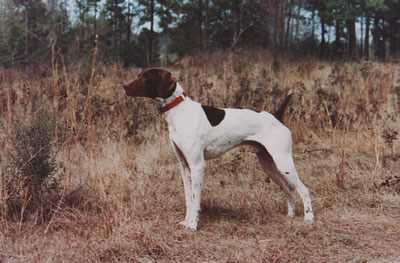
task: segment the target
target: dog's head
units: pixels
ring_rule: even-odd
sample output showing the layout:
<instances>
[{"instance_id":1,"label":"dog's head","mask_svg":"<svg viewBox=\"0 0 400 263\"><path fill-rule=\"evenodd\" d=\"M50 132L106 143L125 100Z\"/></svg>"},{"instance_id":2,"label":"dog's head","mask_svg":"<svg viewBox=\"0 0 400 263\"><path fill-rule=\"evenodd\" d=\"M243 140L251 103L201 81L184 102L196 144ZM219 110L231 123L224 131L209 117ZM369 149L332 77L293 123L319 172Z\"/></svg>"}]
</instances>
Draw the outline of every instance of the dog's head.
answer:
<instances>
[{"instance_id":1,"label":"dog's head","mask_svg":"<svg viewBox=\"0 0 400 263\"><path fill-rule=\"evenodd\" d=\"M176 86L176 79L172 77L172 73L164 69L156 68L152 68L143 71L139 74L137 78L131 82L123 85L127 96L137 97L160 98L167 98L172 95L175 90Z\"/></svg>"}]
</instances>

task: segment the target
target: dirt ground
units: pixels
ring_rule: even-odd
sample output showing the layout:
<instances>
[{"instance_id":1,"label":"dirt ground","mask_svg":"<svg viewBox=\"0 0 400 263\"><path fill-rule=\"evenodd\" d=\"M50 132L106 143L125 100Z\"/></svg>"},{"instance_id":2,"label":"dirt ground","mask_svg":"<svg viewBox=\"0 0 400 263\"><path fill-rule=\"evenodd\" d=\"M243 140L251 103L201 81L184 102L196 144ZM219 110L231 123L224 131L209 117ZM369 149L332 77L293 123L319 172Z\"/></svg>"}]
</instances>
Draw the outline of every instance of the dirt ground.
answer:
<instances>
[{"instance_id":1,"label":"dirt ground","mask_svg":"<svg viewBox=\"0 0 400 263\"><path fill-rule=\"evenodd\" d=\"M184 215L184 203L182 187L174 158L164 144L147 145L148 153L162 151L165 160L154 156L152 166L155 173L137 179L142 186L142 193L125 193L117 207L115 201L102 207L91 207L98 202L87 197L74 196L78 204L65 205L47 224L40 226L27 223L3 222L0 247L2 262L398 262L400 255L399 249L400 241L400 195L380 185L386 175L393 174L398 170L398 159L387 161L386 167L376 167L375 157L362 150L367 147L358 143L366 139L362 137L349 139L352 143L347 148L344 188L339 188L336 183L336 174L340 172L340 161L334 141L325 140L323 145L300 144L296 146L295 159L302 178L311 190L316 219L313 226L303 224L301 203L297 202L298 210L294 219L286 217L286 202L283 194L277 186L270 182L260 169L252 152L247 149L236 149L219 159L210 162L207 168L200 229L197 233L188 232L177 225ZM123 183L135 184L132 178ZM107 195L114 199L115 193L111 192Z\"/></svg>"},{"instance_id":2,"label":"dirt ground","mask_svg":"<svg viewBox=\"0 0 400 263\"><path fill-rule=\"evenodd\" d=\"M296 92L283 120L292 131L294 139L294 159L301 178L310 189L315 215L315 225L304 225L301 204L299 199L295 218L288 218L285 194L262 172L252 148L238 148L207 164L199 230L193 234L176 224L183 219L185 211L183 188L176 160L167 141L166 126L150 101L129 99L114 86L117 81L130 79L138 72L121 70L117 67L98 69L91 83L83 85L84 81L76 70L53 72L46 78L23 74L19 72L4 77L4 83L15 89L17 97L14 106L1 115L0 146L8 150L12 149L9 121L16 119L27 122L38 107L53 108L58 120L69 125L74 135L56 148L60 176L58 197L45 219L38 221L40 210L27 217L22 210L11 219L1 214L7 199L0 191L0 262L285 262L400 262L400 143L394 132L400 129L398 114L389 114L394 68L388 64L358 63L331 64L315 61L289 62L281 65L281 72L274 72L267 54L223 55L219 56L184 60L172 70L190 96L203 103L223 107L227 106L248 107L270 111L280 102L289 88ZM7 174L7 155L0 151L0 173Z\"/></svg>"}]
</instances>

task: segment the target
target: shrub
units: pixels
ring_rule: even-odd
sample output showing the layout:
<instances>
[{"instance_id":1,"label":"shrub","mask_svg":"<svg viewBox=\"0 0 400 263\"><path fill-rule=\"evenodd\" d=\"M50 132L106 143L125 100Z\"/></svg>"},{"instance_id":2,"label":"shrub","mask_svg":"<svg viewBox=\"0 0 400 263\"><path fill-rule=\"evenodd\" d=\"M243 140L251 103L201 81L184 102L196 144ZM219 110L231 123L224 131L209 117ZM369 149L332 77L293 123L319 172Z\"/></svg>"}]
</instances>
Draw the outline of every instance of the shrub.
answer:
<instances>
[{"instance_id":1,"label":"shrub","mask_svg":"<svg viewBox=\"0 0 400 263\"><path fill-rule=\"evenodd\" d=\"M29 215L37 215L36 219L40 221L45 220L51 209L52 205L57 197L57 191L59 179L56 175L57 169L57 165L53 148L55 141L55 132L57 127L55 119L45 112L39 112L30 122L16 121L13 125L13 133L10 137L11 150L9 151L8 166L3 176L3 192L6 195L5 202L7 217L20 220L24 220Z\"/></svg>"}]
</instances>

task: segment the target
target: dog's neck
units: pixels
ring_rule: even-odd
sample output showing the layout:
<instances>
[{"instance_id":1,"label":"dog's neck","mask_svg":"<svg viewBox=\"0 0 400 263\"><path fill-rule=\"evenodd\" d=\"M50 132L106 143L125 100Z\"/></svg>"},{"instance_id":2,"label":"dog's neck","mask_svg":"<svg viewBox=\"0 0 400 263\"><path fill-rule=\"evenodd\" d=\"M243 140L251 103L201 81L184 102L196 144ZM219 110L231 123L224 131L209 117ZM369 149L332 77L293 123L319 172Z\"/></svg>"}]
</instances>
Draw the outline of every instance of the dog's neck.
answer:
<instances>
[{"instance_id":1,"label":"dog's neck","mask_svg":"<svg viewBox=\"0 0 400 263\"><path fill-rule=\"evenodd\" d=\"M176 87L174 91L171 96L170 96L166 98L156 98L156 99L158 103L160 108L164 107L176 99L177 97L182 96L184 95L184 91L182 87L181 87L179 83L176 83Z\"/></svg>"}]
</instances>

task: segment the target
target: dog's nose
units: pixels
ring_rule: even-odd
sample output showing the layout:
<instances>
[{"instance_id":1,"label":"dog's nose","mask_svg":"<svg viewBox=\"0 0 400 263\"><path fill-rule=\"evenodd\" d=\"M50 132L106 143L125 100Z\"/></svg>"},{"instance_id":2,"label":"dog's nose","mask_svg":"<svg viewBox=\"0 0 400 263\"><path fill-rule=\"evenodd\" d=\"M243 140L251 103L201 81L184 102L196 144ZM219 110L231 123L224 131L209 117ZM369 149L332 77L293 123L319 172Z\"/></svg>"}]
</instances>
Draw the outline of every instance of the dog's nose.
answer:
<instances>
[{"instance_id":1,"label":"dog's nose","mask_svg":"<svg viewBox=\"0 0 400 263\"><path fill-rule=\"evenodd\" d=\"M121 89L121 87L122 87L126 95L128 95L128 92L127 85L122 83L122 84L119 85Z\"/></svg>"}]
</instances>

